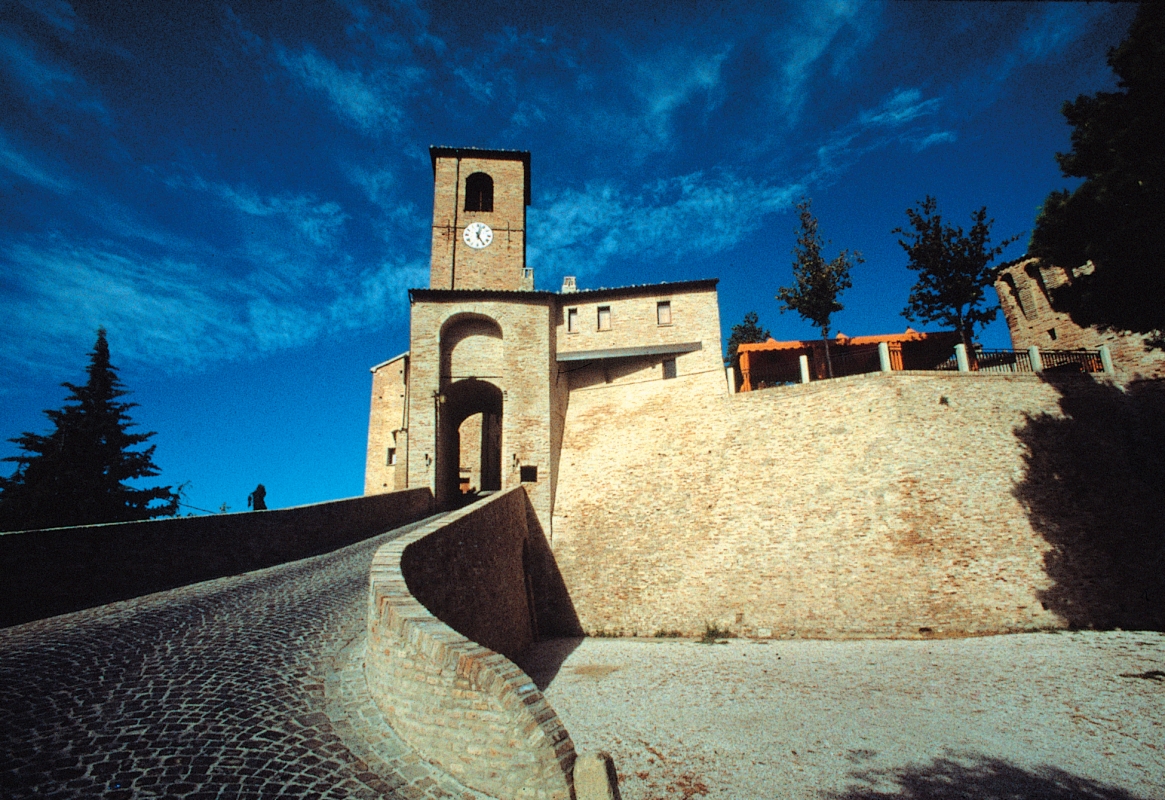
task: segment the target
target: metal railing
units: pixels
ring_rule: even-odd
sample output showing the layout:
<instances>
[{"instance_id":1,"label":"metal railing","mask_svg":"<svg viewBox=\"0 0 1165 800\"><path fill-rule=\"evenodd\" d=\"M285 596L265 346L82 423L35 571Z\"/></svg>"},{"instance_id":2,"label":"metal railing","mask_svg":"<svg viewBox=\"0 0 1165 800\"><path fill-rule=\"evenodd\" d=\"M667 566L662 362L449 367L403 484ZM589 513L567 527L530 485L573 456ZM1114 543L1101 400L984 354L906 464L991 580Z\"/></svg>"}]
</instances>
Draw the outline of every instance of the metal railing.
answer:
<instances>
[{"instance_id":1,"label":"metal railing","mask_svg":"<svg viewBox=\"0 0 1165 800\"><path fill-rule=\"evenodd\" d=\"M1040 355L1044 372L1061 373L1098 373L1103 371L1103 364L1099 351L1082 350L1041 350Z\"/></svg>"},{"instance_id":2,"label":"metal railing","mask_svg":"<svg viewBox=\"0 0 1165 800\"><path fill-rule=\"evenodd\" d=\"M750 383L753 390L773 387L801 382L800 368L798 363L794 363L773 367L765 367L743 370L742 374L746 382Z\"/></svg>"},{"instance_id":3,"label":"metal railing","mask_svg":"<svg viewBox=\"0 0 1165 800\"><path fill-rule=\"evenodd\" d=\"M832 370L834 378L877 372L881 370L880 360L878 350L876 346L872 348L859 350L855 352L830 351L830 361L832 365ZM826 375L825 363L820 366L822 376Z\"/></svg>"},{"instance_id":4,"label":"metal railing","mask_svg":"<svg viewBox=\"0 0 1165 800\"><path fill-rule=\"evenodd\" d=\"M1033 373L1034 371L1028 350L988 349L976 349L969 357L971 371L990 373Z\"/></svg>"},{"instance_id":5,"label":"metal railing","mask_svg":"<svg viewBox=\"0 0 1165 800\"><path fill-rule=\"evenodd\" d=\"M971 373L999 374L1033 374L1037 372L1029 350L993 349L977 348L968 354L968 366ZM1039 350L1040 371L1055 374L1083 374L1104 372L1100 350ZM877 348L864 349L854 352L830 352L834 378L880 372L881 362ZM801 379L799 363L787 362L779 365L755 367L743 373L753 390L800 383ZM822 352L820 358L810 357L810 376L813 381L826 379L827 370ZM958 361L953 353L949 358L921 371L958 372Z\"/></svg>"}]
</instances>

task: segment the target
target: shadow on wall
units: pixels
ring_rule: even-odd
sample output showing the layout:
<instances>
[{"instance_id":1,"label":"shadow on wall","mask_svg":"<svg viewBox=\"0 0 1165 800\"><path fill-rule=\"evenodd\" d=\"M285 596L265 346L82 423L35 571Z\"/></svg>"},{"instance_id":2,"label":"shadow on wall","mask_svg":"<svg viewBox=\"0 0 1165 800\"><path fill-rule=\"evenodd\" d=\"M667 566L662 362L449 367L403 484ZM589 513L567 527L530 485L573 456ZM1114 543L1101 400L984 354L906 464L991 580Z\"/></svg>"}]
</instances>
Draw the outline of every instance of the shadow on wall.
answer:
<instances>
[{"instance_id":1,"label":"shadow on wall","mask_svg":"<svg viewBox=\"0 0 1165 800\"><path fill-rule=\"evenodd\" d=\"M1165 630L1165 381L1148 381L1131 384L1124 390L1085 376L1045 376L1060 393L1061 418L1045 414L1032 415L1015 433L1025 448L1026 476L1013 492L1027 511L1031 525L1053 548L1045 554L1045 571L1054 584L1039 595L1045 607L1063 618L1073 628Z\"/></svg>"},{"instance_id":2,"label":"shadow on wall","mask_svg":"<svg viewBox=\"0 0 1165 800\"><path fill-rule=\"evenodd\" d=\"M1011 800L1015 798L1037 798L1041 800L1143 800L1137 796L1119 788L1074 775L1053 767L1044 767L1029 771L998 759L988 758L963 759L941 758L929 765L854 773L851 777L865 785L851 788L843 793L831 795L832 800Z\"/></svg>"}]
</instances>

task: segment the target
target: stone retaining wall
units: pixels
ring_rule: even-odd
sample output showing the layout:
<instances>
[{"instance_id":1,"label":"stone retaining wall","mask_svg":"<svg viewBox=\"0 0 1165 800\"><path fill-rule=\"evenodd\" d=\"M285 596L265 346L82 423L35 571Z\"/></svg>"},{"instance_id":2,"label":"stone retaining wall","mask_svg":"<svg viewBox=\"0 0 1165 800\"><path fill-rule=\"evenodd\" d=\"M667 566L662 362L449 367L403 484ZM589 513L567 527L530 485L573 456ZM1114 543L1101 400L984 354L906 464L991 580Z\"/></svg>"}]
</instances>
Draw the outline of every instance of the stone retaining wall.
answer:
<instances>
[{"instance_id":1,"label":"stone retaining wall","mask_svg":"<svg viewBox=\"0 0 1165 800\"><path fill-rule=\"evenodd\" d=\"M0 533L0 626L9 626L228 575L237 574L324 553L417 520L432 513L432 496L427 488L369 496L285 509L7 533Z\"/></svg>"},{"instance_id":2,"label":"stone retaining wall","mask_svg":"<svg viewBox=\"0 0 1165 800\"><path fill-rule=\"evenodd\" d=\"M366 674L370 691L396 732L417 752L471 788L499 798L570 798L575 751L568 733L533 681L512 661L540 635L559 635L580 630L523 486L449 514L381 547L373 561L370 590L369 635Z\"/></svg>"},{"instance_id":3,"label":"stone retaining wall","mask_svg":"<svg viewBox=\"0 0 1165 800\"><path fill-rule=\"evenodd\" d=\"M976 634L1055 627L1165 627L1165 491L1165 382L1151 381L1126 386L1085 376L901 373L860 376L718 397L682 380L572 391L566 422L554 523L554 552L582 624L589 633L651 636L665 630L698 636L709 623L749 637L919 636Z\"/></svg>"}]
</instances>

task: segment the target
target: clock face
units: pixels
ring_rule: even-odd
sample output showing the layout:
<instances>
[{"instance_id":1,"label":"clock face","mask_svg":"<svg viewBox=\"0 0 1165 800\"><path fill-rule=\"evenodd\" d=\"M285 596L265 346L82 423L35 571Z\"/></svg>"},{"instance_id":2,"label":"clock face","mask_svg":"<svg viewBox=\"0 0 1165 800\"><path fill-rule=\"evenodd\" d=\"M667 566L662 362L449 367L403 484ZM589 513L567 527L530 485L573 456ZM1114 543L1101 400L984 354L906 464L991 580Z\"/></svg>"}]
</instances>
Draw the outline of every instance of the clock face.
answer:
<instances>
[{"instance_id":1,"label":"clock face","mask_svg":"<svg viewBox=\"0 0 1165 800\"><path fill-rule=\"evenodd\" d=\"M475 249L482 249L486 247L491 243L493 236L492 230L486 223L480 222L473 222L466 226L463 235L463 239L468 246Z\"/></svg>"}]
</instances>

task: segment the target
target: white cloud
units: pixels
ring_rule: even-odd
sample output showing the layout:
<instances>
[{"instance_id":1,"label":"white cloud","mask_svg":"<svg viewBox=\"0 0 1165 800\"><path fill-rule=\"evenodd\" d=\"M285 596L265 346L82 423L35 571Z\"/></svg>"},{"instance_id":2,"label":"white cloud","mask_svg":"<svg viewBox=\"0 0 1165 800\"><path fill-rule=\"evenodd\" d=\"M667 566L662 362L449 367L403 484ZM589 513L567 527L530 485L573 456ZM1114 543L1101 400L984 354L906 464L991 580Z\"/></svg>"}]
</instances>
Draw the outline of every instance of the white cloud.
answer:
<instances>
[{"instance_id":1,"label":"white cloud","mask_svg":"<svg viewBox=\"0 0 1165 800\"><path fill-rule=\"evenodd\" d=\"M23 370L59 366L62 353L72 355L90 346L94 329L103 326L118 340L119 362L176 372L198 369L218 361L232 360L302 345L337 331L377 327L407 317L406 288L427 282L427 265L417 261L387 261L356 275L334 269L323 274L304 291L289 292L255 272L241 279L228 276L227 271L190 260L151 257L105 242L74 244L55 237L39 245L17 244L0 253L0 266L7 277L0 300L0 362Z\"/></svg>"},{"instance_id":2,"label":"white cloud","mask_svg":"<svg viewBox=\"0 0 1165 800\"><path fill-rule=\"evenodd\" d=\"M67 194L75 188L71 181L53 174L48 170L34 162L32 158L15 150L0 131L0 168L14 175L58 194Z\"/></svg>"},{"instance_id":3,"label":"white cloud","mask_svg":"<svg viewBox=\"0 0 1165 800\"><path fill-rule=\"evenodd\" d=\"M400 130L406 117L401 104L410 90L421 82L425 73L419 66L399 65L378 70L367 75L358 70L344 70L311 47L295 54L280 46L275 46L276 59L306 88L326 95L337 115L368 135L376 135Z\"/></svg>"},{"instance_id":4,"label":"white cloud","mask_svg":"<svg viewBox=\"0 0 1165 800\"><path fill-rule=\"evenodd\" d=\"M55 240L40 249L20 244L4 252L5 270L19 287L20 293L0 298L9 335L0 336L0 355L11 364L53 363L58 352L74 353L91 345L93 330L103 325L119 339L119 352L126 361L153 364L169 370L188 368L208 361L236 357L247 337L244 327L225 299L210 289L196 265L170 259L152 260L100 246L82 247Z\"/></svg>"},{"instance_id":5,"label":"white cloud","mask_svg":"<svg viewBox=\"0 0 1165 800\"><path fill-rule=\"evenodd\" d=\"M798 19L792 24L776 28L768 41L770 56L778 65L778 76L770 92L781 117L785 118L789 127L795 123L807 98L806 86L827 56L833 59L836 71L871 41L868 4L854 0L833 0L803 5ZM856 33L851 42L843 42L840 35L847 30Z\"/></svg>"},{"instance_id":6,"label":"white cloud","mask_svg":"<svg viewBox=\"0 0 1165 800\"><path fill-rule=\"evenodd\" d=\"M921 91L917 89L899 89L875 109L861 112L858 119L862 126L894 127L903 125L923 116L934 114L942 104L941 98L922 99Z\"/></svg>"},{"instance_id":7,"label":"white cloud","mask_svg":"<svg viewBox=\"0 0 1165 800\"><path fill-rule=\"evenodd\" d=\"M639 116L650 133L661 145L671 139L673 115L701 94L705 99L705 110L710 111L718 103L722 66L729 54L729 48L724 48L713 54L692 53L686 50L675 50L639 63L635 68L636 75L632 83L640 99L642 112Z\"/></svg>"},{"instance_id":8,"label":"white cloud","mask_svg":"<svg viewBox=\"0 0 1165 800\"><path fill-rule=\"evenodd\" d=\"M25 99L35 106L53 105L95 116L103 122L109 122L108 112L104 104L89 85L71 70L48 56L34 51L28 43L0 34L0 67L7 71L24 90Z\"/></svg>"},{"instance_id":9,"label":"white cloud","mask_svg":"<svg viewBox=\"0 0 1165 800\"><path fill-rule=\"evenodd\" d=\"M172 188L193 188L208 192L217 197L227 206L247 217L279 219L289 224L293 231L318 248L331 249L334 245L349 217L335 201L322 201L312 194L284 192L276 195L263 195L245 186L235 186L225 183L208 181L198 176L187 177L171 176L164 181Z\"/></svg>"},{"instance_id":10,"label":"white cloud","mask_svg":"<svg viewBox=\"0 0 1165 800\"><path fill-rule=\"evenodd\" d=\"M803 187L799 185L777 186L735 177L726 173L709 177L699 172L649 184L633 195L614 183L589 183L584 189L559 191L531 213L530 265L555 274L591 275L599 271L612 259L669 257L677 259L692 253L711 255L729 250L762 225L765 215L790 206Z\"/></svg>"}]
</instances>

